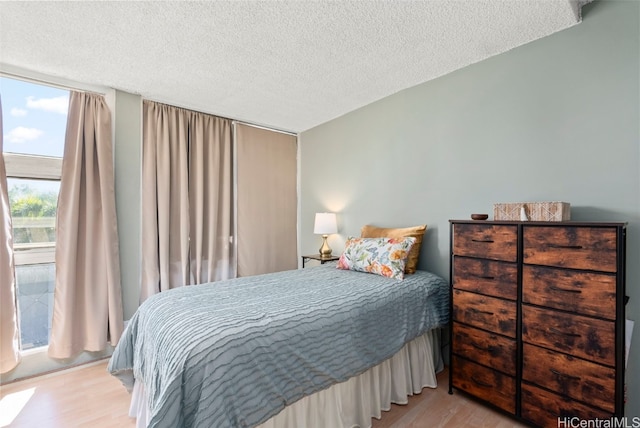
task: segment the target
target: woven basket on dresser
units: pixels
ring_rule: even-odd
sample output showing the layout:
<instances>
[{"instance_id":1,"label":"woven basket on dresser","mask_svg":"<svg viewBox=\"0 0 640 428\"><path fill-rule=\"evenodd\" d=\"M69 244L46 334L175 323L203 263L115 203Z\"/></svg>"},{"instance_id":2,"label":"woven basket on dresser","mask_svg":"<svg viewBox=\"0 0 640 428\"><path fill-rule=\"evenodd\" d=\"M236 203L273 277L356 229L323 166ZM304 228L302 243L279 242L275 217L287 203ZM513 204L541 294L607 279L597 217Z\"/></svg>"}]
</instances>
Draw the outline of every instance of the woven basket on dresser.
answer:
<instances>
[{"instance_id":1,"label":"woven basket on dresser","mask_svg":"<svg viewBox=\"0 0 640 428\"><path fill-rule=\"evenodd\" d=\"M565 221L570 220L570 204L565 202L520 202L518 203L500 203L494 204L494 220L522 220L521 215L523 206L527 220L534 221Z\"/></svg>"}]
</instances>

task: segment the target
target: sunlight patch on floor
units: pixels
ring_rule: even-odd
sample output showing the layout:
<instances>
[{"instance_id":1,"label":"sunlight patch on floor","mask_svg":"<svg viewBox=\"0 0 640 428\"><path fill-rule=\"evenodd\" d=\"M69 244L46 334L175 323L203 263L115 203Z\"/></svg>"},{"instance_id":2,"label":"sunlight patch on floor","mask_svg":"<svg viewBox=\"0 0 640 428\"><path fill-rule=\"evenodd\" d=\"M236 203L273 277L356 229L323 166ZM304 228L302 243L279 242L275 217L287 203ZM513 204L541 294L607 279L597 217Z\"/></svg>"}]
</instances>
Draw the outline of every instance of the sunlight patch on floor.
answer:
<instances>
[{"instance_id":1,"label":"sunlight patch on floor","mask_svg":"<svg viewBox=\"0 0 640 428\"><path fill-rule=\"evenodd\" d=\"M16 418L31 398L35 392L36 388L35 387L6 395L0 399L0 428L9 426Z\"/></svg>"}]
</instances>

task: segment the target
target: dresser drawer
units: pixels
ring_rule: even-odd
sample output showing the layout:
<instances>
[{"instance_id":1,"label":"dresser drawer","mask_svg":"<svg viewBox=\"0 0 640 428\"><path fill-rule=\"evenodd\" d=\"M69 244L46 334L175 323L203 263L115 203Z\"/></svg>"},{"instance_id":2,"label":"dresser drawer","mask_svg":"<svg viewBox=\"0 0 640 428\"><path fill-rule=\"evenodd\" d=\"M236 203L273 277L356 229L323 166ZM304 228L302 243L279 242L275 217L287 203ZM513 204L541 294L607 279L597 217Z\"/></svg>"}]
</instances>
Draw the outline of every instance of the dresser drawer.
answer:
<instances>
[{"instance_id":1,"label":"dresser drawer","mask_svg":"<svg viewBox=\"0 0 640 428\"><path fill-rule=\"evenodd\" d=\"M453 320L507 336L515 338L516 334L516 304L515 302L502 299L454 289L453 292Z\"/></svg>"},{"instance_id":2,"label":"dresser drawer","mask_svg":"<svg viewBox=\"0 0 640 428\"><path fill-rule=\"evenodd\" d=\"M515 414L515 397L516 387L514 378L458 357L454 355L452 358L452 366L454 369L452 378L453 386L459 389L469 393L498 407L510 413Z\"/></svg>"},{"instance_id":3,"label":"dresser drawer","mask_svg":"<svg viewBox=\"0 0 640 428\"><path fill-rule=\"evenodd\" d=\"M455 256L453 263L453 286L456 288L488 295L514 300L517 298L517 265L512 263Z\"/></svg>"},{"instance_id":4,"label":"dresser drawer","mask_svg":"<svg viewBox=\"0 0 640 428\"><path fill-rule=\"evenodd\" d=\"M523 305L522 312L522 337L523 341L542 346L613 367L615 363L615 326L614 322L565 313Z\"/></svg>"},{"instance_id":5,"label":"dresser drawer","mask_svg":"<svg viewBox=\"0 0 640 428\"><path fill-rule=\"evenodd\" d=\"M615 370L595 363L545 349L525 343L523 347L523 366L522 379L563 395L592 405L611 413L615 412Z\"/></svg>"},{"instance_id":6,"label":"dresser drawer","mask_svg":"<svg viewBox=\"0 0 640 428\"><path fill-rule=\"evenodd\" d=\"M479 363L485 366L494 368L512 376L516 376L516 341L496 334L491 333L454 322L453 325L453 339L452 344L454 353Z\"/></svg>"},{"instance_id":7,"label":"dresser drawer","mask_svg":"<svg viewBox=\"0 0 640 428\"><path fill-rule=\"evenodd\" d=\"M453 251L455 255L477 257L512 262L516 262L517 258L517 226L493 225L471 224L455 224L453 234Z\"/></svg>"},{"instance_id":8,"label":"dresser drawer","mask_svg":"<svg viewBox=\"0 0 640 428\"><path fill-rule=\"evenodd\" d=\"M615 320L616 314L616 275L609 274L569 270L554 268L524 265L522 283L523 291L523 302L579 313L586 315Z\"/></svg>"},{"instance_id":9,"label":"dresser drawer","mask_svg":"<svg viewBox=\"0 0 640 428\"><path fill-rule=\"evenodd\" d=\"M611 272L617 272L617 236L616 229L612 228L582 227L549 227L523 226L523 263L532 264Z\"/></svg>"},{"instance_id":10,"label":"dresser drawer","mask_svg":"<svg viewBox=\"0 0 640 428\"><path fill-rule=\"evenodd\" d=\"M597 419L603 420L612 418L613 413L608 412L592 407L583 404L564 396L553 393L523 382L521 389L522 394L521 409L522 417L538 426L544 427L571 426L569 422L572 418L578 418L582 420L589 420L593 421ZM560 426L558 422L566 422Z\"/></svg>"}]
</instances>

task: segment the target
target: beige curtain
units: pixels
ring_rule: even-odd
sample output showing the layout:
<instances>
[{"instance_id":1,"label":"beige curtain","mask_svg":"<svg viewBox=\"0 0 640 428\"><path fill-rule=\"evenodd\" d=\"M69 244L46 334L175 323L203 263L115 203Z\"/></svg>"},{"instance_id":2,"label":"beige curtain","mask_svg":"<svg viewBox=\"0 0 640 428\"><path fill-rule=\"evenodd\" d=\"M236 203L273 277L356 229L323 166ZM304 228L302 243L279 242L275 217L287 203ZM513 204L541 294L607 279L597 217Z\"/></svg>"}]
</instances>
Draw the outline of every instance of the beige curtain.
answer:
<instances>
[{"instance_id":1,"label":"beige curtain","mask_svg":"<svg viewBox=\"0 0 640 428\"><path fill-rule=\"evenodd\" d=\"M188 203L188 111L144 100L143 104L142 209L142 259L141 302L153 294L187 284L189 271L188 264L189 238Z\"/></svg>"},{"instance_id":2,"label":"beige curtain","mask_svg":"<svg viewBox=\"0 0 640 428\"><path fill-rule=\"evenodd\" d=\"M237 156L237 214L238 276L248 276L297 268L297 140L295 136L246 125L238 124L236 128Z\"/></svg>"},{"instance_id":3,"label":"beige curtain","mask_svg":"<svg viewBox=\"0 0 640 428\"><path fill-rule=\"evenodd\" d=\"M56 276L52 328L48 353L52 358L70 358L84 351L103 351L109 342L115 346L123 330L123 317L115 202L112 141L111 116L103 96L71 91L56 224Z\"/></svg>"},{"instance_id":4,"label":"beige curtain","mask_svg":"<svg viewBox=\"0 0 640 428\"><path fill-rule=\"evenodd\" d=\"M232 267L233 204L232 147L232 132L230 120L193 112L190 123L189 178L190 257L191 283L199 284L229 278L235 276L235 271Z\"/></svg>"},{"instance_id":5,"label":"beige curtain","mask_svg":"<svg viewBox=\"0 0 640 428\"><path fill-rule=\"evenodd\" d=\"M19 335L17 314L13 249L13 237L4 158L3 149L2 108L0 99L0 373L4 373L13 369L20 362L19 343Z\"/></svg>"},{"instance_id":6,"label":"beige curtain","mask_svg":"<svg viewBox=\"0 0 640 428\"><path fill-rule=\"evenodd\" d=\"M185 285L210 282L235 276L231 267L233 254L231 240L233 225L232 184L232 139L231 124L229 120L145 100L143 106L143 193L142 268L141 301L156 293Z\"/></svg>"}]
</instances>

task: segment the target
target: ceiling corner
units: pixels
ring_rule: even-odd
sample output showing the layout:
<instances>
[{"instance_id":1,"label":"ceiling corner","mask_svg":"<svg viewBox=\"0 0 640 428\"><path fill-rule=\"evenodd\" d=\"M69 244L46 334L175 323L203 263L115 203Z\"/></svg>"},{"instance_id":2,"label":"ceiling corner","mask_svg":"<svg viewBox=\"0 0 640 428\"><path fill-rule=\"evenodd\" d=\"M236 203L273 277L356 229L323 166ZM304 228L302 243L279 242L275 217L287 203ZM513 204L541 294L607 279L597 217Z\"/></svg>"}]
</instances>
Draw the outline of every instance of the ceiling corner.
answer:
<instances>
[{"instance_id":1,"label":"ceiling corner","mask_svg":"<svg viewBox=\"0 0 640 428\"><path fill-rule=\"evenodd\" d=\"M594 0L568 0L569 4L572 9L578 23L582 21L582 7L587 4L592 2Z\"/></svg>"}]
</instances>

